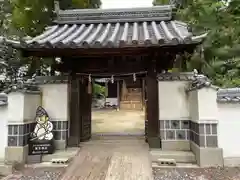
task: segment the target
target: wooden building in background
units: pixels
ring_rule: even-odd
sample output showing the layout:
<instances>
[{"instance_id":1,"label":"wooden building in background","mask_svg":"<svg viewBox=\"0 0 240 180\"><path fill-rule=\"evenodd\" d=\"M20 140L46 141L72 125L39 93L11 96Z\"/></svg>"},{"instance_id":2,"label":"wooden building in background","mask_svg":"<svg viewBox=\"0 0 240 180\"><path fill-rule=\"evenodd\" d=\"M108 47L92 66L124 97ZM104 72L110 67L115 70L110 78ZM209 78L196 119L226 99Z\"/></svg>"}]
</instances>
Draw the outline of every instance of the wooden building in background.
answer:
<instances>
[{"instance_id":1,"label":"wooden building in background","mask_svg":"<svg viewBox=\"0 0 240 180\"><path fill-rule=\"evenodd\" d=\"M99 79L95 81L100 84L102 85L100 86L105 86L106 90L106 102L107 106L115 107L119 109L126 110L142 110L144 109L145 97L145 82L144 78L140 77L135 79L133 76L135 75L131 75L124 78L118 78L112 82L110 78Z\"/></svg>"}]
</instances>

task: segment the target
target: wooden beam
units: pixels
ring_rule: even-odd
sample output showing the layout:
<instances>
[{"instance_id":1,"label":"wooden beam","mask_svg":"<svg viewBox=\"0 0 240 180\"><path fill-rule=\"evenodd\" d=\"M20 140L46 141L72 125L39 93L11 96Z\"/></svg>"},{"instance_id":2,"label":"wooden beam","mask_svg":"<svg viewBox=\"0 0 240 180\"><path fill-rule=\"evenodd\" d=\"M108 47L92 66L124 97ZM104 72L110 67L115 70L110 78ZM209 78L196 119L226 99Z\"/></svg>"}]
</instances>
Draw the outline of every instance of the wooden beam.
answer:
<instances>
[{"instance_id":1,"label":"wooden beam","mask_svg":"<svg viewBox=\"0 0 240 180\"><path fill-rule=\"evenodd\" d=\"M149 64L148 71L146 79L147 89L147 110L148 130L147 135L148 133L148 142L150 147L153 148L161 148L160 130L159 115L158 88L157 76L156 67L156 61L153 59L152 59Z\"/></svg>"},{"instance_id":2,"label":"wooden beam","mask_svg":"<svg viewBox=\"0 0 240 180\"><path fill-rule=\"evenodd\" d=\"M40 49L34 48L29 48L19 49L22 53L23 56L28 56L49 57L63 57L61 56L70 57L109 57L109 55L121 56L128 55L132 55L134 56L138 54L139 55L148 55L149 53L153 53L164 54L167 52L173 53L179 52L183 52L185 51L190 52L200 43L195 43L197 44L186 44L174 45L156 46L152 46L134 47L134 46L119 48L85 48L87 49L81 48L38 48Z\"/></svg>"}]
</instances>

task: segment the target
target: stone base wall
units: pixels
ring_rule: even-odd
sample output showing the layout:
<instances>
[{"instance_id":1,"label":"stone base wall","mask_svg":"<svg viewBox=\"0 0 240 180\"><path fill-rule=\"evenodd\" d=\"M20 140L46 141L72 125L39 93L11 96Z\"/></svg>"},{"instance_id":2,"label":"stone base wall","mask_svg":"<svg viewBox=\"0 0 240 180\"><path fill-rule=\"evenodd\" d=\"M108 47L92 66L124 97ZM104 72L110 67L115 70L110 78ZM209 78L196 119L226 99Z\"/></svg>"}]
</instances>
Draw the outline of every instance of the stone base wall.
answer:
<instances>
[{"instance_id":1,"label":"stone base wall","mask_svg":"<svg viewBox=\"0 0 240 180\"><path fill-rule=\"evenodd\" d=\"M55 143L55 148L58 149L65 149L67 145L68 133L68 121L52 121L53 127L53 131Z\"/></svg>"},{"instance_id":2,"label":"stone base wall","mask_svg":"<svg viewBox=\"0 0 240 180\"><path fill-rule=\"evenodd\" d=\"M28 144L29 134L34 131L35 126L35 122L36 110L39 105L40 107L40 92L38 91L21 92L13 92L8 95L8 110L7 115L8 123L7 127L8 131L7 141L8 143L5 149L5 162L10 164L15 162L22 163L26 163L28 155Z\"/></svg>"},{"instance_id":3,"label":"stone base wall","mask_svg":"<svg viewBox=\"0 0 240 180\"><path fill-rule=\"evenodd\" d=\"M189 129L190 125L190 121L188 120L160 120L160 134L162 142L162 149L165 150L190 150L190 141L189 143L190 138Z\"/></svg>"},{"instance_id":4,"label":"stone base wall","mask_svg":"<svg viewBox=\"0 0 240 180\"><path fill-rule=\"evenodd\" d=\"M202 121L196 122L189 120L160 120L160 131L162 146L162 150L173 150L177 151L178 150L187 151L191 150L196 156L197 163L200 167L223 166L223 153L221 148L218 148L218 137L217 133L218 133L217 127L218 127L217 121L205 121L207 122Z\"/></svg>"},{"instance_id":5,"label":"stone base wall","mask_svg":"<svg viewBox=\"0 0 240 180\"><path fill-rule=\"evenodd\" d=\"M214 148L218 147L218 143L217 128L217 122L211 122L213 123L207 122L192 122L191 120L190 125L190 140L198 146L201 147L210 148Z\"/></svg>"},{"instance_id":6,"label":"stone base wall","mask_svg":"<svg viewBox=\"0 0 240 180\"><path fill-rule=\"evenodd\" d=\"M1 134L0 147L0 159L4 159L5 155L5 148L7 147L8 143L7 138L8 140L8 131L7 124L8 126L7 114L8 110L7 106L7 102L6 100L4 105L4 101L1 100L1 94L0 96L0 130Z\"/></svg>"},{"instance_id":7,"label":"stone base wall","mask_svg":"<svg viewBox=\"0 0 240 180\"><path fill-rule=\"evenodd\" d=\"M190 124L190 147L192 151L195 155L197 162L197 164L201 167L224 166L223 165L223 150L220 148L218 148L217 124L217 121L203 121L195 122L191 121Z\"/></svg>"},{"instance_id":8,"label":"stone base wall","mask_svg":"<svg viewBox=\"0 0 240 180\"><path fill-rule=\"evenodd\" d=\"M8 145L9 147L16 146L20 146L18 147L25 146L29 143L28 142L29 134L34 131L35 123L27 123L25 124L8 124Z\"/></svg>"}]
</instances>

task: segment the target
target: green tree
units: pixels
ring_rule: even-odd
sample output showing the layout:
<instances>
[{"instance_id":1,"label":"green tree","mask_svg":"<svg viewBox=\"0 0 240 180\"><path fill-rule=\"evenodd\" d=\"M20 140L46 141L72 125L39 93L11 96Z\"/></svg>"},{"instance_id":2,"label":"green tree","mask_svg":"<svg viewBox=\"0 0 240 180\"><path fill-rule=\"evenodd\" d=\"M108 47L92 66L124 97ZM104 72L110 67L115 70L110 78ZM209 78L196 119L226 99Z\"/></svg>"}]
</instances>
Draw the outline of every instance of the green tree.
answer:
<instances>
[{"instance_id":1,"label":"green tree","mask_svg":"<svg viewBox=\"0 0 240 180\"><path fill-rule=\"evenodd\" d=\"M193 26L193 33L199 34L204 32L208 32L208 35L201 48L205 51L202 52L203 56L201 56L199 52L195 55L195 62L194 62L192 58L189 62L191 68L197 68L193 66L197 59L198 65L197 69L210 77L216 85L227 87L240 86L240 68L240 44L240 27L239 29L240 21L240 5L239 0L232 0L227 6L227 3L223 1L203 0L195 0L184 8L178 10L178 16L180 20L187 21L192 28Z\"/></svg>"},{"instance_id":2,"label":"green tree","mask_svg":"<svg viewBox=\"0 0 240 180\"><path fill-rule=\"evenodd\" d=\"M176 17L180 20L188 23L192 28L194 35L199 35L208 31L208 35L205 40L203 44L197 48L195 53L190 57L185 57L187 62L187 67L186 71L191 71L196 68L198 71L207 75L212 79L215 84L220 86L227 87L240 86L240 44L240 0L233 0L229 2L225 1L203 0L187 0L185 1L169 1L169 4L175 4L178 9ZM161 0L155 0L160 3L161 3Z\"/></svg>"},{"instance_id":3,"label":"green tree","mask_svg":"<svg viewBox=\"0 0 240 180\"><path fill-rule=\"evenodd\" d=\"M79 9L85 8L83 9L88 8L100 8L101 4L101 1L99 0L72 0L72 8L81 8Z\"/></svg>"},{"instance_id":4,"label":"green tree","mask_svg":"<svg viewBox=\"0 0 240 180\"><path fill-rule=\"evenodd\" d=\"M0 31L6 32L6 36L12 39L17 40L22 37L29 36L33 37L43 32L46 26L50 25L55 15L54 12L54 0L5 0L0 7L0 22L5 25L0 27ZM32 57L28 58L24 58L20 56L12 49L2 46L0 49L2 54L11 53L4 56L0 57L8 66L1 67L6 71L10 73L6 74L14 74L6 67L13 67L22 71L22 69L26 70L25 74L26 78L31 77L37 72L35 71L47 73L49 68L52 64L53 58L44 59L40 58ZM100 0L59 0L62 9L83 8L98 8L101 4ZM15 72L19 75L18 71Z\"/></svg>"},{"instance_id":5,"label":"green tree","mask_svg":"<svg viewBox=\"0 0 240 180\"><path fill-rule=\"evenodd\" d=\"M33 36L40 33L44 30L45 26L49 24L52 21L54 4L52 0L12 0L11 4L12 4L13 8L12 15L12 21L13 25L16 29L20 29L24 34L24 35Z\"/></svg>"},{"instance_id":6,"label":"green tree","mask_svg":"<svg viewBox=\"0 0 240 180\"><path fill-rule=\"evenodd\" d=\"M93 97L96 98L98 96L104 96L105 94L106 88L105 87L100 85L96 83L93 83Z\"/></svg>"}]
</instances>

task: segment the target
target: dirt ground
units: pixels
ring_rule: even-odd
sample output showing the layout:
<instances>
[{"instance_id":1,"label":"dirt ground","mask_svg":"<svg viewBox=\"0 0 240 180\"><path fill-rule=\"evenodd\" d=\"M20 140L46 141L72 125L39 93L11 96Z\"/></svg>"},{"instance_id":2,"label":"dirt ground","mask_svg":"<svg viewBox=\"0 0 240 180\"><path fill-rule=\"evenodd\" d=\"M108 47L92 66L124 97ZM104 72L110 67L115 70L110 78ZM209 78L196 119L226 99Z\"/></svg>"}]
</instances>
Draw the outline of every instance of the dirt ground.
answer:
<instances>
[{"instance_id":1,"label":"dirt ground","mask_svg":"<svg viewBox=\"0 0 240 180\"><path fill-rule=\"evenodd\" d=\"M92 113L92 133L95 134L140 134L144 135L144 127L145 129L144 120L144 112L142 111L132 111L122 110L118 111L110 109L106 110L93 110Z\"/></svg>"},{"instance_id":2,"label":"dirt ground","mask_svg":"<svg viewBox=\"0 0 240 180\"><path fill-rule=\"evenodd\" d=\"M222 168L218 167L220 168L196 168L194 169L188 168L168 169L170 168L153 169L154 180L240 180L240 167L236 167Z\"/></svg>"}]
</instances>

